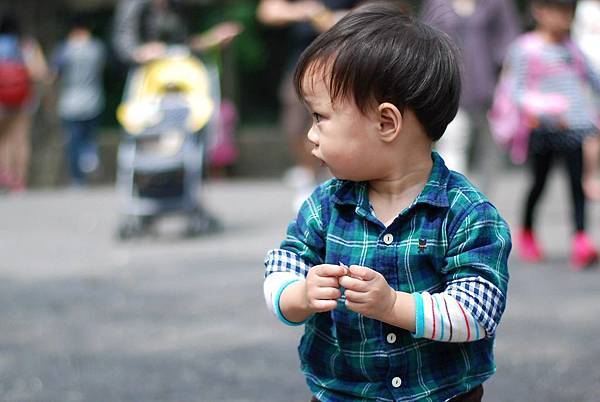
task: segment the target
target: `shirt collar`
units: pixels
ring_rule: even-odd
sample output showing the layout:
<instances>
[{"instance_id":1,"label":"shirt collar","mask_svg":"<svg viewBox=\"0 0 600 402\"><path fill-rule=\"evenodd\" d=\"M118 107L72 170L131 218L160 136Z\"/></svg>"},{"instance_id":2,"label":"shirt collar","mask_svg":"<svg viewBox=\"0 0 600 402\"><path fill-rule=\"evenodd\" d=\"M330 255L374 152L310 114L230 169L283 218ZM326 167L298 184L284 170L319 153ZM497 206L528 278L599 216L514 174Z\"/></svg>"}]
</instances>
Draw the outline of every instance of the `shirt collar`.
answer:
<instances>
[{"instance_id":1,"label":"shirt collar","mask_svg":"<svg viewBox=\"0 0 600 402\"><path fill-rule=\"evenodd\" d=\"M411 207L418 204L425 204L438 207L448 207L449 203L447 195L447 187L450 173L443 160L436 151L432 151L433 166L429 177L423 189L411 205ZM368 182L363 182L343 181L341 186L334 193L332 200L336 205L353 205L366 211L370 210L368 195Z\"/></svg>"}]
</instances>

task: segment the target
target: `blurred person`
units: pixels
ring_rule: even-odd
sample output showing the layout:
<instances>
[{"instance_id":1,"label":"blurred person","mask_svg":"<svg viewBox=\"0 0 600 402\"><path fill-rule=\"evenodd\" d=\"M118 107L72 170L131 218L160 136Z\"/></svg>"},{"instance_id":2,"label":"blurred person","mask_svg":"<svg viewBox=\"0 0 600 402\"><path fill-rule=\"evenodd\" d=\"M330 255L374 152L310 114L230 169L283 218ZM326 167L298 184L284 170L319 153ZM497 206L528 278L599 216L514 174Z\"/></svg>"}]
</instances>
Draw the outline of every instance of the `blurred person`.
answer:
<instances>
[{"instance_id":1,"label":"blurred person","mask_svg":"<svg viewBox=\"0 0 600 402\"><path fill-rule=\"evenodd\" d=\"M512 0L424 0L420 14L422 19L450 35L461 50L463 67L463 87L459 112L453 122L449 125L448 131L436 147L444 157L449 168L466 174L474 166L483 173L482 185L490 181L497 157L491 137L486 115L491 103L494 89L507 48L519 33L519 22Z\"/></svg>"},{"instance_id":2,"label":"blurred person","mask_svg":"<svg viewBox=\"0 0 600 402\"><path fill-rule=\"evenodd\" d=\"M577 7L573 27L573 38L587 58L591 65L595 70L597 74L600 74L600 0L579 0ZM600 155L600 136L590 136L585 140L583 148L584 152L584 174L583 185L584 191L587 197L596 201L600 201L600 184L597 178L598 172L598 166ZM600 112L600 97L595 97L595 102Z\"/></svg>"},{"instance_id":3,"label":"blurred person","mask_svg":"<svg viewBox=\"0 0 600 402\"><path fill-rule=\"evenodd\" d=\"M277 27L290 27L290 48L288 58L279 89L279 98L281 106L280 119L281 130L286 137L290 152L295 164L286 174L286 180L294 189L296 193L293 202L293 209L297 210L316 185L320 171L319 164L309 152L309 144L306 139L305 134L307 128L310 124L311 118L302 104L296 96L292 83L293 69L301 53L319 34L332 26L350 9L358 4L358 0L260 0L257 10L257 17L259 21L266 25Z\"/></svg>"},{"instance_id":4,"label":"blurred person","mask_svg":"<svg viewBox=\"0 0 600 402\"><path fill-rule=\"evenodd\" d=\"M119 147L117 183L117 188L128 188L133 185L147 188L133 197L136 201L151 206L147 208L137 208L137 212L131 213L125 201L119 225L119 236L123 239L147 233L157 218L168 212L181 212L187 214L186 234L191 236L216 231L221 225L201 204L197 197L197 190L204 166L204 156L211 156L207 149L214 144L222 128L230 129L235 122L233 114L225 115L230 121L224 122L219 115L220 108L220 83L217 65L204 56L210 50L216 50L232 41L243 30L240 24L229 21L217 24L200 34L192 34L183 0L120 0L117 5L113 29L113 45L119 58L131 67L130 78L120 110L123 114L119 121L129 120L140 129L158 129L164 144L174 144L181 150L175 156L179 169L172 169L164 163L165 158L156 158L165 177L147 171L139 182L129 176L129 171L144 170L136 161L138 139L133 135L123 141ZM157 76L150 73L160 71L162 66L166 74L180 74L178 67L188 69L184 76L179 75L169 80L182 79L190 84L174 83L176 91L181 87L181 96L170 96L168 87L172 82L167 83L167 93L161 94L163 87L150 85ZM183 105L191 116L182 128L177 108L172 107L167 111L169 102L191 99L191 95L199 95L190 102L199 102ZM148 102L140 101L141 108L136 109L135 104L136 95L143 95L135 90L144 88L161 98L154 108L148 106ZM169 141L169 132L160 130L162 123L166 128L173 127L184 134L183 141ZM125 128L130 133L136 132L135 127ZM192 137L197 131L205 134ZM166 62L152 64L153 60ZM124 194L132 193L127 189Z\"/></svg>"},{"instance_id":5,"label":"blurred person","mask_svg":"<svg viewBox=\"0 0 600 402\"><path fill-rule=\"evenodd\" d=\"M242 28L238 23L229 21L218 24L205 32L198 34L191 34L183 5L181 0L120 0L117 5L115 16L113 36L113 44L120 59L129 64L141 64L163 56L167 45L172 44L183 44L189 46L192 50L201 52L216 46L227 44L241 32Z\"/></svg>"},{"instance_id":6,"label":"blurred person","mask_svg":"<svg viewBox=\"0 0 600 402\"><path fill-rule=\"evenodd\" d=\"M104 93L102 81L106 58L106 51L102 42L93 36L90 24L81 16L76 16L72 19L66 40L60 44L53 54L51 66L53 73L59 84L58 105L58 114L62 121L64 128L67 149L68 163L72 185L79 186L84 185L87 181L88 175L98 169L99 161L96 137L100 115L104 108Z\"/></svg>"},{"instance_id":7,"label":"blurred person","mask_svg":"<svg viewBox=\"0 0 600 402\"><path fill-rule=\"evenodd\" d=\"M20 192L26 189L30 155L30 131L33 115L38 105L38 95L35 85L46 82L48 75L47 65L39 43L33 37L22 34L16 17L7 11L0 12L0 162L0 190L12 192Z\"/></svg>"},{"instance_id":8,"label":"blurred person","mask_svg":"<svg viewBox=\"0 0 600 402\"><path fill-rule=\"evenodd\" d=\"M449 170L433 147L457 112L460 93L459 53L447 35L412 18L387 3L372 3L358 7L314 41L302 55L294 77L295 86L314 118L307 137L313 146L312 154L324 162L335 178L320 185L302 206L280 247L267 253L264 293L268 308L286 325L306 325L299 349L301 367L315 402L362 401L482 401L484 383L495 371L493 353L494 335L505 306L508 277L507 261L511 246L509 228L494 206L462 175Z\"/></svg>"},{"instance_id":9,"label":"blurred person","mask_svg":"<svg viewBox=\"0 0 600 402\"><path fill-rule=\"evenodd\" d=\"M124 63L133 66L139 65L163 57L168 45L186 45L193 51L201 53L227 45L242 31L242 26L236 22L228 21L217 24L205 32L194 34L189 33L189 22L186 17L184 7L181 0L120 0L116 10L113 35L113 44L117 54ZM234 102L224 99L219 107L218 118L215 131L208 142L207 156L211 175L223 175L226 168L232 164L237 157L237 149L233 138L237 120L237 112ZM212 86L219 87L217 67L211 64L205 64L210 71ZM213 94L220 99L220 88L212 88Z\"/></svg>"},{"instance_id":10,"label":"blurred person","mask_svg":"<svg viewBox=\"0 0 600 402\"><path fill-rule=\"evenodd\" d=\"M233 165L238 156L238 150L235 141L234 134L237 127L238 119L238 114L234 103L229 100L225 99L221 101L219 113L219 122L214 140L209 144L207 157L209 170L209 176L213 178L219 178L226 177L228 173L228 169Z\"/></svg>"},{"instance_id":11,"label":"blurred person","mask_svg":"<svg viewBox=\"0 0 600 402\"><path fill-rule=\"evenodd\" d=\"M573 208L574 235L572 241L571 264L574 269L583 269L596 262L598 255L596 248L586 232L585 209L586 203L582 182L584 163L582 145L586 138L596 135L598 130L595 106L585 94L585 88L589 86L598 94L600 93L600 78L593 70L580 50L570 37L570 29L577 4L577 0L532 0L531 10L535 23L535 30L523 35L511 45L506 62L506 69L515 76L514 101L530 128L527 145L527 158L532 172L532 181L526 195L520 232L518 236L518 250L522 261L537 262L543 259L543 252L535 234L535 212L546 184L549 172L556 159L564 159L567 172L569 176Z\"/></svg>"}]
</instances>

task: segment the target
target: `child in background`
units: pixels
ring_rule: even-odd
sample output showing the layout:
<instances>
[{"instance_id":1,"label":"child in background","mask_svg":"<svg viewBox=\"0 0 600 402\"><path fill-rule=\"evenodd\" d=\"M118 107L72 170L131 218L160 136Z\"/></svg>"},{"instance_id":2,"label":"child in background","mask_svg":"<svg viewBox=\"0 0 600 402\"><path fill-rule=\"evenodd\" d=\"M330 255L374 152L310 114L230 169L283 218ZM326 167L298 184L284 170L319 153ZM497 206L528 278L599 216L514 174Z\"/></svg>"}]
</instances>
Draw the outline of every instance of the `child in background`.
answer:
<instances>
[{"instance_id":1,"label":"child in background","mask_svg":"<svg viewBox=\"0 0 600 402\"><path fill-rule=\"evenodd\" d=\"M535 210L544 189L550 169L556 159L562 157L565 161L570 180L575 234L572 245L571 264L576 269L582 269L589 266L597 260L597 251L585 231L585 199L582 182L584 168L582 144L586 138L597 135L597 113L589 98L584 95L586 86L590 86L600 94L600 80L587 63L579 48L571 41L569 33L576 6L576 0L533 0L532 13L536 23L535 31L523 35L511 46L506 64L516 77L515 101L526 115L532 129L529 139L528 158L532 171L533 181L526 198L522 227L518 240L519 255L524 261L537 262L543 258L543 253L534 233Z\"/></svg>"},{"instance_id":2,"label":"child in background","mask_svg":"<svg viewBox=\"0 0 600 402\"><path fill-rule=\"evenodd\" d=\"M483 394L482 383L494 373L493 345L495 332L505 306L508 277L507 260L511 246L509 228L494 206L461 174L448 170L433 147L457 112L460 89L459 56L448 36L402 13L395 5L375 3L359 6L318 38L301 54L293 83L314 118L307 137L313 146L312 153L336 177L318 187L302 206L280 247L267 253L264 291L267 305L281 321L290 325L306 324L299 350L302 369L315 401L328 402L367 400L397 401L410 400L480 401Z\"/></svg>"},{"instance_id":3,"label":"child in background","mask_svg":"<svg viewBox=\"0 0 600 402\"><path fill-rule=\"evenodd\" d=\"M99 165L99 160L96 141L97 128L100 115L104 108L104 92L102 84L103 73L106 57L105 45L93 36L89 24L80 16L76 16L72 18L69 32L65 41L59 45L52 58L52 66L54 74L59 79L58 113L64 126L71 183L77 187L86 184L89 174L95 171Z\"/></svg>"},{"instance_id":4,"label":"child in background","mask_svg":"<svg viewBox=\"0 0 600 402\"><path fill-rule=\"evenodd\" d=\"M0 191L19 192L26 190L31 150L30 139L30 131L35 113L39 105L39 95L48 77L48 71L45 57L37 40L32 36L23 34L18 20L12 12L5 10L0 10L0 88L0 152ZM9 102L4 98L8 88Z\"/></svg>"}]
</instances>

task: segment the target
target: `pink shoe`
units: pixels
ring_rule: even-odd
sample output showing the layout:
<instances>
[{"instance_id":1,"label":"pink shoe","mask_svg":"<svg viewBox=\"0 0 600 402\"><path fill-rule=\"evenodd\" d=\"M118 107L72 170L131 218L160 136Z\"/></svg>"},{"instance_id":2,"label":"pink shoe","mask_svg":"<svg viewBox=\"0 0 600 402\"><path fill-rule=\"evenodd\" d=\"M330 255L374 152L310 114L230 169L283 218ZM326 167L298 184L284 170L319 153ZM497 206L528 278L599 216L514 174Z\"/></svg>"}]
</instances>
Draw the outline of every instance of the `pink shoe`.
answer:
<instances>
[{"instance_id":1,"label":"pink shoe","mask_svg":"<svg viewBox=\"0 0 600 402\"><path fill-rule=\"evenodd\" d=\"M543 255L538 243L532 231L527 229L523 229L518 236L518 251L520 259L525 262L530 262L532 263L539 262L543 259Z\"/></svg>"},{"instance_id":2,"label":"pink shoe","mask_svg":"<svg viewBox=\"0 0 600 402\"><path fill-rule=\"evenodd\" d=\"M583 270L598 261L598 253L591 240L584 231L578 231L573 240L573 245L571 259L571 264L575 270Z\"/></svg>"},{"instance_id":3,"label":"pink shoe","mask_svg":"<svg viewBox=\"0 0 600 402\"><path fill-rule=\"evenodd\" d=\"M0 170L0 186L5 187L10 187L10 186L12 183L12 181L9 175L2 170Z\"/></svg>"},{"instance_id":4,"label":"pink shoe","mask_svg":"<svg viewBox=\"0 0 600 402\"><path fill-rule=\"evenodd\" d=\"M20 180L16 181L14 181L11 186L11 192L16 193L21 193L25 192L27 188L25 182L26 181Z\"/></svg>"}]
</instances>

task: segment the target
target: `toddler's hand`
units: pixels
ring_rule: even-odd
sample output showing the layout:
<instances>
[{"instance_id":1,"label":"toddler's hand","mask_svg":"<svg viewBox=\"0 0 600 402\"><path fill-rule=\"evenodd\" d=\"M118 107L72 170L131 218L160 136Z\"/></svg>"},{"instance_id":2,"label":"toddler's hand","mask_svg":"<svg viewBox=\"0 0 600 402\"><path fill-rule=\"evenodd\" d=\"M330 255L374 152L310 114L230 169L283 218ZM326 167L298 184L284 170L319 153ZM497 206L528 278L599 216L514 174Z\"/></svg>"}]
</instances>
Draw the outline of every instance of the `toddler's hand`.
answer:
<instances>
[{"instance_id":1,"label":"toddler's hand","mask_svg":"<svg viewBox=\"0 0 600 402\"><path fill-rule=\"evenodd\" d=\"M382 321L387 317L393 308L396 300L397 294L389 285L384 277L378 272L369 268L353 265L348 268L348 276L340 277L339 284L345 288L346 304L347 308L364 316Z\"/></svg>"},{"instance_id":2,"label":"toddler's hand","mask_svg":"<svg viewBox=\"0 0 600 402\"><path fill-rule=\"evenodd\" d=\"M338 265L324 264L312 267L307 274L305 285L306 290L305 294L308 307L312 312L323 312L330 311L336 308L337 304L337 299L341 297L341 292L339 288L339 277L346 275L346 269Z\"/></svg>"}]
</instances>

